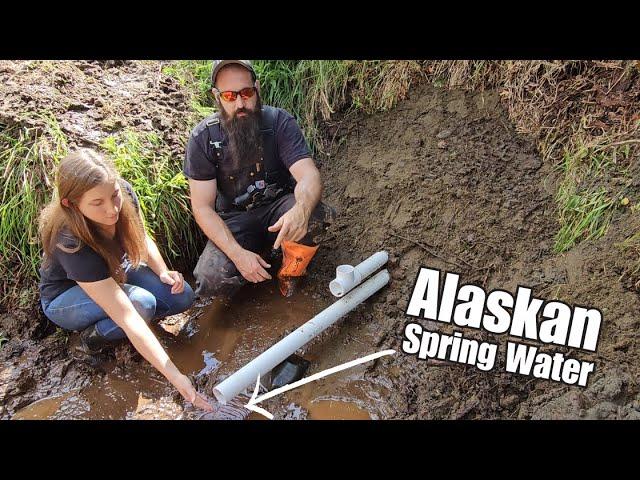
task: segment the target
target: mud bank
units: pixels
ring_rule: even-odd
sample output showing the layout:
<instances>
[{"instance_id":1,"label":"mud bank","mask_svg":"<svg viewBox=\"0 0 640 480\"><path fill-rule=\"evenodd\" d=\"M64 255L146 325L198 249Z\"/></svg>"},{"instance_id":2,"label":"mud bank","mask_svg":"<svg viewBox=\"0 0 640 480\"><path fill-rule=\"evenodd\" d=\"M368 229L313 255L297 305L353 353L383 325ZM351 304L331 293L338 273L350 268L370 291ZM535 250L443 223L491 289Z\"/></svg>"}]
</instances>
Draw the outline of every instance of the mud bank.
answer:
<instances>
[{"instance_id":1,"label":"mud bank","mask_svg":"<svg viewBox=\"0 0 640 480\"><path fill-rule=\"evenodd\" d=\"M638 230L638 222L627 212L618 212L607 235L597 241L585 242L564 255L553 254L553 238L558 229L554 197L558 180L552 167L543 163L531 140L514 132L495 92L471 93L444 90L425 85L412 91L410 98L388 113L346 120L338 128L339 147L321 162L329 202L341 211L331 240L321 255L315 275L319 284L331 277L333 264L352 262L353 255L366 256L383 248L391 252L393 282L364 314L351 320L341 334L366 326L377 331L379 347L400 349L407 303L420 265L461 274L461 282L478 284L488 291L497 288L514 292L519 284L529 286L541 297L602 309L604 318L598 353L578 352L577 357L596 362L596 371L587 389L565 386L499 371L488 373L470 367L434 361L424 362L400 353L393 361L382 361L363 376L369 381L384 378L390 382L388 406L392 413L386 418L640 418L638 343L638 294L628 274L637 258L620 249L620 242ZM450 328L427 323L430 329L452 334ZM483 335L483 339L505 343L505 337ZM568 352L561 348L548 350Z\"/></svg>"},{"instance_id":2,"label":"mud bank","mask_svg":"<svg viewBox=\"0 0 640 480\"><path fill-rule=\"evenodd\" d=\"M25 126L44 129L48 115L53 115L71 146L99 147L102 140L111 134L131 127L140 132L154 132L164 140L172 154L181 155L185 132L192 113L189 106L187 91L173 78L162 73L162 67L168 62L146 61L0 61L0 124Z\"/></svg>"}]
</instances>

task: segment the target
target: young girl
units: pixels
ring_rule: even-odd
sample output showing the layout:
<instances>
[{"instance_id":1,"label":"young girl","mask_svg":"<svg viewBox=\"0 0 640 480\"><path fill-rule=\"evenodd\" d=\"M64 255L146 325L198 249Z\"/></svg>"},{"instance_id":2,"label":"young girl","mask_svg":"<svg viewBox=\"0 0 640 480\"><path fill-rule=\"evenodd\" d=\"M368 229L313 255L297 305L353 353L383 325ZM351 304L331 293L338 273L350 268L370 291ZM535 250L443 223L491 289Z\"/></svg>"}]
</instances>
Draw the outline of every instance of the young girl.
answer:
<instances>
[{"instance_id":1,"label":"young girl","mask_svg":"<svg viewBox=\"0 0 640 480\"><path fill-rule=\"evenodd\" d=\"M81 149L64 157L59 166L53 199L40 216L40 231L45 255L41 269L41 302L45 315L54 323L65 329L79 331L83 349L89 353L96 353L109 344L127 337L141 354L171 382L186 400L203 409L211 410L211 406L195 389L190 380L177 369L148 326L147 322L184 311L192 305L195 295L180 273L168 269L154 241L145 234L137 198L130 185L119 177L113 166L107 159L90 149Z\"/></svg>"}]
</instances>

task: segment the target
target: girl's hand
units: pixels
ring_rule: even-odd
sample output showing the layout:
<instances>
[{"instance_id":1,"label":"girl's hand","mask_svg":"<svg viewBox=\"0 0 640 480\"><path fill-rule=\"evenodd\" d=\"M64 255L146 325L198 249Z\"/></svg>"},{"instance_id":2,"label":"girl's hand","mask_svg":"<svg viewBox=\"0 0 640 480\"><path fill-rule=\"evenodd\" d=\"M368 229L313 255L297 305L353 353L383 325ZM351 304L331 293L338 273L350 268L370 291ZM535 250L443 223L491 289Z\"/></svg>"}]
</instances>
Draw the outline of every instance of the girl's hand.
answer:
<instances>
[{"instance_id":1,"label":"girl's hand","mask_svg":"<svg viewBox=\"0 0 640 480\"><path fill-rule=\"evenodd\" d=\"M210 412L214 410L211 404L196 390L188 377L182 374L178 378L175 382L172 382L184 399L191 403L195 407Z\"/></svg>"},{"instance_id":2,"label":"girl's hand","mask_svg":"<svg viewBox=\"0 0 640 480\"><path fill-rule=\"evenodd\" d=\"M171 291L172 294L181 294L184 290L184 280L183 275L176 271L165 271L159 275L160 280L164 283L172 286Z\"/></svg>"}]
</instances>

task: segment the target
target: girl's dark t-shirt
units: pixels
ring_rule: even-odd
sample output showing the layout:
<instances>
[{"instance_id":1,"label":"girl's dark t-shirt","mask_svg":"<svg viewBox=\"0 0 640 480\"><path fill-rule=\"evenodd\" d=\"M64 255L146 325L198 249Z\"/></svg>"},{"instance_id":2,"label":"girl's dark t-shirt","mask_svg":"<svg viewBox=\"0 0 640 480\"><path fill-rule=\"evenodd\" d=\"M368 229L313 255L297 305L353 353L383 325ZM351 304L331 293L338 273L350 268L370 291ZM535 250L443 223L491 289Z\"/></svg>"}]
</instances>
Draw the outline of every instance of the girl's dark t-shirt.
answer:
<instances>
[{"instance_id":1,"label":"girl's dark t-shirt","mask_svg":"<svg viewBox=\"0 0 640 480\"><path fill-rule=\"evenodd\" d=\"M69 289L77 285L77 282L93 282L110 278L110 273L106 261L95 251L87 245L82 245L80 249L71 254L56 247L53 252L51 258L43 259L40 271L41 280L39 287L42 302L47 305L55 298ZM62 230L58 235L57 243L68 249L76 249L80 241L67 230ZM139 211L139 201L130 184L124 180L120 180L121 188L129 194L135 207ZM126 254L123 254L123 264L127 263Z\"/></svg>"}]
</instances>

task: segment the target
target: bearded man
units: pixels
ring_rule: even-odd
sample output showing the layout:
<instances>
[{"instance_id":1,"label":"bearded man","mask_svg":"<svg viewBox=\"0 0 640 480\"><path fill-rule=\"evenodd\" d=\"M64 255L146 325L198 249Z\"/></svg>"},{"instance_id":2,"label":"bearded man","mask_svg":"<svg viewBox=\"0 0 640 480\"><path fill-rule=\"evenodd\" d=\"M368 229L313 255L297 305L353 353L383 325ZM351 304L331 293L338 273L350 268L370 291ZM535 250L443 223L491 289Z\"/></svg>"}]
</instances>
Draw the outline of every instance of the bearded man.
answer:
<instances>
[{"instance_id":1,"label":"bearded man","mask_svg":"<svg viewBox=\"0 0 640 480\"><path fill-rule=\"evenodd\" d=\"M246 282L256 283L273 279L268 270L272 266L262 257L271 246L270 262L277 258L278 249L282 250L283 262L277 274L282 295L292 295L298 279L306 273L307 265L317 251L319 236L335 215L334 210L320 202L322 191L321 179L299 126L293 116L283 109L262 105L259 84L251 62L246 60L216 60L213 65L211 80L218 111L201 122L194 128L187 144L183 170L189 181L192 209L197 223L209 240L194 270L197 287L194 293L201 297L231 297Z\"/></svg>"}]
</instances>

